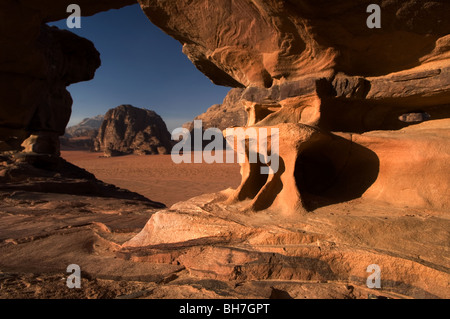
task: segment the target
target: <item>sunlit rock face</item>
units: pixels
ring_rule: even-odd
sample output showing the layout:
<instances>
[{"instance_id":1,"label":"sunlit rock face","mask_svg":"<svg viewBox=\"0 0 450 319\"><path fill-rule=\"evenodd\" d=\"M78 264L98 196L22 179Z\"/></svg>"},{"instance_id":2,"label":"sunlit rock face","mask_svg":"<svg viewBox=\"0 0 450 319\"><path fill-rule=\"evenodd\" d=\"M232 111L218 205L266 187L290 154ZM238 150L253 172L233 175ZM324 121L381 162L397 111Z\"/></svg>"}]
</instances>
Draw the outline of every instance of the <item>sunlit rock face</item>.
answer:
<instances>
[{"instance_id":1,"label":"sunlit rock face","mask_svg":"<svg viewBox=\"0 0 450 319\"><path fill-rule=\"evenodd\" d=\"M316 77L330 77L338 71L349 75L378 76L411 68L432 61L440 60L449 55L445 48L448 44L447 35L450 29L450 23L446 17L450 4L443 1L430 1L402 0L381 1L381 29L368 29L366 22L368 17L367 8L374 1L347 1L331 2L327 1L251 0L204 0L180 1L140 0L140 5L151 21L184 45L183 50L196 66L216 83L224 85L270 87L275 83L297 80L309 75Z\"/></svg>"},{"instance_id":2,"label":"sunlit rock face","mask_svg":"<svg viewBox=\"0 0 450 319\"><path fill-rule=\"evenodd\" d=\"M247 127L279 127L280 155L284 170L262 181L258 174L259 166L243 163L243 180L241 186L231 198L232 202L250 199L252 209L275 207L292 212L307 209L307 202L331 202L364 196L402 205L408 204L421 207L450 208L445 189L450 181L448 158L450 151L448 136L449 122L444 120L422 125L421 122L448 118L450 114L450 23L444 12L450 11L450 4L443 1L381 1L380 6L380 28L369 28L367 20L372 12L367 10L372 1L302 1L216 0L172 1L140 0L141 7L152 22L183 44L183 51L196 66L216 84L242 88L242 94L233 106L247 110ZM440 179L432 191L426 191L419 186L435 177ZM424 169L431 162L437 164L431 169ZM212 116L209 111L199 118ZM385 130L384 134L371 132Z\"/></svg>"},{"instance_id":3,"label":"sunlit rock face","mask_svg":"<svg viewBox=\"0 0 450 319\"><path fill-rule=\"evenodd\" d=\"M279 168L271 174L261 174L262 163L241 163L242 183L238 188L200 196L164 209L164 205L100 184L93 176L51 156L30 153L58 154L57 135L62 134L70 113L70 97L65 89L68 84L92 78L99 64L98 55L91 42L42 24L65 18L68 1L9 1L0 2L0 40L4 49L0 53L0 87L2 106L0 110L0 149L5 150L24 148L26 153L0 157L2 227L1 268L19 272L64 272L68 261L77 263L93 278L118 278L121 292L125 280L153 280L152 287L133 296L160 298L207 297L250 298L448 298L449 176L450 35L447 1L381 0L381 28L368 29L366 8L373 0L352 1L296 0L196 0L184 1L154 0L138 1L151 21L183 44L183 51L214 83L235 88L221 106L232 112L241 109L237 124L246 130L278 129ZM131 1L79 1L85 15L134 3ZM222 128L235 125L232 114L220 121L220 106L198 117ZM367 289L368 266L376 264L382 269L382 289ZM109 200L92 196L115 197Z\"/></svg>"},{"instance_id":4,"label":"sunlit rock face","mask_svg":"<svg viewBox=\"0 0 450 319\"><path fill-rule=\"evenodd\" d=\"M240 187L177 204L152 216L140 233L122 245L121 257L127 260L183 265L192 277L242 283L266 281L270 282L299 280L315 284L308 296L314 298L321 289L318 282L352 282L351 287L366 287L367 266L376 262L383 270L383 287L404 295L422 298L446 296L447 263L432 257L445 253L450 203L447 195L450 184L450 24L444 13L449 11L450 5L443 1L380 1L381 28L368 28L368 6L372 1L203 0L181 1L140 0L141 6L151 21L183 44L183 51L199 69L215 83L235 87L240 97L226 110L246 110L246 124L242 125L243 117L228 126L241 126L233 131L225 130L214 107L196 118L217 124L236 151L243 153L245 161L241 164L242 181ZM278 156L277 169L268 174L261 174L271 163L251 161L251 150ZM286 296L299 297L287 285L282 289ZM336 298L335 289L326 287L327 298ZM254 147L261 138L266 148ZM434 218L444 227L429 224ZM427 261L426 265L416 257L420 254Z\"/></svg>"}]
</instances>

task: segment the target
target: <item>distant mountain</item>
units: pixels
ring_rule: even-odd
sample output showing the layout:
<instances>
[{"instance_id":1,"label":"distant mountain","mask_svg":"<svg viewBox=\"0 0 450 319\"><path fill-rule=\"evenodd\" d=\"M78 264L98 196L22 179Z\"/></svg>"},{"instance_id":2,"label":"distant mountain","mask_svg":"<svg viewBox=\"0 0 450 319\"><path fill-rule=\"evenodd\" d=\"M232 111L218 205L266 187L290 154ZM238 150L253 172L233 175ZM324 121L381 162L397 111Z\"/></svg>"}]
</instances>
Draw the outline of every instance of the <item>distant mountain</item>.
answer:
<instances>
[{"instance_id":1,"label":"distant mountain","mask_svg":"<svg viewBox=\"0 0 450 319\"><path fill-rule=\"evenodd\" d=\"M243 94L244 90L239 88L234 88L229 91L222 104L217 104L213 105L204 113L197 116L194 120L202 120L202 125L204 130L211 128L217 128L222 131L229 127L238 126L245 126L247 119L247 114L244 107L241 102L241 98ZM183 127L190 131L194 130L193 121L184 124Z\"/></svg>"},{"instance_id":2,"label":"distant mountain","mask_svg":"<svg viewBox=\"0 0 450 319\"><path fill-rule=\"evenodd\" d=\"M104 119L104 115L98 115L98 116L83 119L80 123L73 126L67 128L64 136L60 137L61 150L85 150L94 151L94 141L98 133L98 131Z\"/></svg>"},{"instance_id":3,"label":"distant mountain","mask_svg":"<svg viewBox=\"0 0 450 319\"><path fill-rule=\"evenodd\" d=\"M104 119L104 115L97 115L97 116L90 118L86 118L82 120L79 124L66 128L66 136L69 137L86 137L90 136L94 138L95 138L102 123Z\"/></svg>"},{"instance_id":4,"label":"distant mountain","mask_svg":"<svg viewBox=\"0 0 450 319\"><path fill-rule=\"evenodd\" d=\"M240 88L234 88L229 91L222 104L216 104L207 109L207 111L194 118L194 120L202 120L202 130L194 129L194 123L193 121L185 123L182 127L188 129L191 133L188 141L191 145L191 150L195 147L194 143L195 137L198 134L202 136L205 130L209 128L216 128L222 131L227 128L236 126L241 127L246 125L247 119L247 114L241 100L244 90ZM226 149L226 142L224 138L222 142L222 147ZM211 142L203 140L203 148Z\"/></svg>"}]
</instances>

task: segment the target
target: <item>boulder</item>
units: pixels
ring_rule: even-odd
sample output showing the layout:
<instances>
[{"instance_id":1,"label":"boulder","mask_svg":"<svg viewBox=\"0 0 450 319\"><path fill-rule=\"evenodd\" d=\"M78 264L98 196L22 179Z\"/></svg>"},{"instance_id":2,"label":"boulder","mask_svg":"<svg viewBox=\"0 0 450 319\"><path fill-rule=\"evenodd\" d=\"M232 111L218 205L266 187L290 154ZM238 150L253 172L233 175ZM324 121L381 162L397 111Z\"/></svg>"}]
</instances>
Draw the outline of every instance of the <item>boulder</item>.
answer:
<instances>
[{"instance_id":1,"label":"boulder","mask_svg":"<svg viewBox=\"0 0 450 319\"><path fill-rule=\"evenodd\" d=\"M235 87L270 87L274 84L295 81L311 75L318 77L330 77L337 71L350 75L377 76L412 68L423 64L448 58L447 50L450 22L446 17L450 4L444 1L391 0L381 1L381 29L369 29L365 23L369 15L367 8L374 1L364 0L356 3L350 0L336 2L277 0L197 0L185 2L150 0L139 0L143 10L153 23L183 44L183 51L193 62L195 66L217 84Z\"/></svg>"},{"instance_id":2,"label":"boulder","mask_svg":"<svg viewBox=\"0 0 450 319\"><path fill-rule=\"evenodd\" d=\"M241 126L245 125L247 115L242 103L242 99L243 89L235 88L229 91L221 104L212 105L206 112L201 114L194 118L194 120L201 120L202 122L203 129L214 128L221 130L234 126ZM182 125L190 131L194 129L193 122L188 122Z\"/></svg>"},{"instance_id":3,"label":"boulder","mask_svg":"<svg viewBox=\"0 0 450 319\"><path fill-rule=\"evenodd\" d=\"M108 111L105 116L94 144L95 151L102 151L108 156L113 156L131 154L137 154L141 155L148 154L168 154L171 150L172 143L170 134L167 129L166 125L160 116L153 111L145 109L141 109L130 105L121 105Z\"/></svg>"}]
</instances>

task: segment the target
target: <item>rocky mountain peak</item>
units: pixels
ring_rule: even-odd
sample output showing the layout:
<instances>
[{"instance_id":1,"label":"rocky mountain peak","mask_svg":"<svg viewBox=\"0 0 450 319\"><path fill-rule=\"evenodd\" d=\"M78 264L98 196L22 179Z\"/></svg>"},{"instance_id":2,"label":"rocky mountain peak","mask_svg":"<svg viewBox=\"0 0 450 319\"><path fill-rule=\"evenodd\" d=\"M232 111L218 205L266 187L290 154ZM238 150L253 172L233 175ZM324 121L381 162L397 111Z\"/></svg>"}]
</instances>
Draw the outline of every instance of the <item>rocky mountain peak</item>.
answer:
<instances>
[{"instance_id":1,"label":"rocky mountain peak","mask_svg":"<svg viewBox=\"0 0 450 319\"><path fill-rule=\"evenodd\" d=\"M171 136L163 119L154 111L135 107L131 105L121 105L108 111L100 127L98 135L94 143L94 149L97 151L103 151L108 156L132 154L169 154L172 145Z\"/></svg>"}]
</instances>

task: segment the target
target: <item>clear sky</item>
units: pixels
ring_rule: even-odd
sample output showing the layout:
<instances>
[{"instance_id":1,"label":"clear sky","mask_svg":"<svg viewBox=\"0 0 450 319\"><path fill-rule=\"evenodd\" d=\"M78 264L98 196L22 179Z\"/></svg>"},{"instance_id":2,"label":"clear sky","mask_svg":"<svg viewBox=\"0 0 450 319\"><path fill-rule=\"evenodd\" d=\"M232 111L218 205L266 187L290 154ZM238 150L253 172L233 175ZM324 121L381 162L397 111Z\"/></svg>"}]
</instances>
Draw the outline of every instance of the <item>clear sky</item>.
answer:
<instances>
[{"instance_id":1,"label":"clear sky","mask_svg":"<svg viewBox=\"0 0 450 319\"><path fill-rule=\"evenodd\" d=\"M68 29L73 32L92 41L101 55L102 65L97 71L93 80L74 84L68 87L74 101L72 108L72 115L69 125L77 124L84 118L106 113L110 109L122 104L130 104L137 107L151 109L157 112L165 121L170 131L203 112L213 104L220 104L230 88L215 85L197 69L181 51L182 47L180 43L164 33L149 21L138 5L134 5L117 10L112 10L89 17L81 17L81 29ZM66 20L50 23L62 29L67 29Z\"/></svg>"}]
</instances>

